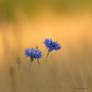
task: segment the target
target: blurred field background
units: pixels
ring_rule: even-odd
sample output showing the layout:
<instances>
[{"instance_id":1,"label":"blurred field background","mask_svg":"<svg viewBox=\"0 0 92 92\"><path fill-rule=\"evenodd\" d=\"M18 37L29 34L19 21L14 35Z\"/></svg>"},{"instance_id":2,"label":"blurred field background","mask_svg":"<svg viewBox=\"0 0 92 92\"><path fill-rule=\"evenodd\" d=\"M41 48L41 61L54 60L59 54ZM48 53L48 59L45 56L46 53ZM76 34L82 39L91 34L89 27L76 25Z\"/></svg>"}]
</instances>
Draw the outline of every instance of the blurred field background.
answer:
<instances>
[{"instance_id":1,"label":"blurred field background","mask_svg":"<svg viewBox=\"0 0 92 92\"><path fill-rule=\"evenodd\" d=\"M92 76L91 72L92 68L91 69L92 61L92 8L92 1L90 0L0 0L0 92L87 92L91 92L92 90ZM43 56L41 60L41 64L40 65L35 62L31 65L29 59L25 57L24 52L25 48L37 47L35 46L39 46L43 53ZM62 46L62 50L55 52L54 50L50 55L47 64L47 65L42 62L46 59L45 58L47 50L44 45L43 43L45 38L53 38L53 39L58 41ZM18 56L22 62L20 71L18 71L18 66L16 63L17 59L18 60ZM45 68L48 70L44 71L44 69ZM80 88L78 89L75 88Z\"/></svg>"}]
</instances>

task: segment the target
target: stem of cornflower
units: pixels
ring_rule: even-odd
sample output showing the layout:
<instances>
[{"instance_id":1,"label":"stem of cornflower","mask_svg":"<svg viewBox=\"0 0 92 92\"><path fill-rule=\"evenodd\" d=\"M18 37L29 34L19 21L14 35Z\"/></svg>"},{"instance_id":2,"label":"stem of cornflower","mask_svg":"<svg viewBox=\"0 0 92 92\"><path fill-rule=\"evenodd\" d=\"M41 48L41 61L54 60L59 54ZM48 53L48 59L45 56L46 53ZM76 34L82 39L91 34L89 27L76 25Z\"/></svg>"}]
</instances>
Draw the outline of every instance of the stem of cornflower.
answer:
<instances>
[{"instance_id":1,"label":"stem of cornflower","mask_svg":"<svg viewBox=\"0 0 92 92\"><path fill-rule=\"evenodd\" d=\"M35 58L30 57L30 72L32 72L32 63L34 59Z\"/></svg>"},{"instance_id":2,"label":"stem of cornflower","mask_svg":"<svg viewBox=\"0 0 92 92\"><path fill-rule=\"evenodd\" d=\"M50 54L50 53L49 49L46 56L45 62L47 62L49 54Z\"/></svg>"},{"instance_id":3,"label":"stem of cornflower","mask_svg":"<svg viewBox=\"0 0 92 92\"><path fill-rule=\"evenodd\" d=\"M38 60L37 58L38 64L40 64L39 58Z\"/></svg>"},{"instance_id":4,"label":"stem of cornflower","mask_svg":"<svg viewBox=\"0 0 92 92\"><path fill-rule=\"evenodd\" d=\"M31 56L30 59L31 65L33 61L33 58Z\"/></svg>"}]
</instances>

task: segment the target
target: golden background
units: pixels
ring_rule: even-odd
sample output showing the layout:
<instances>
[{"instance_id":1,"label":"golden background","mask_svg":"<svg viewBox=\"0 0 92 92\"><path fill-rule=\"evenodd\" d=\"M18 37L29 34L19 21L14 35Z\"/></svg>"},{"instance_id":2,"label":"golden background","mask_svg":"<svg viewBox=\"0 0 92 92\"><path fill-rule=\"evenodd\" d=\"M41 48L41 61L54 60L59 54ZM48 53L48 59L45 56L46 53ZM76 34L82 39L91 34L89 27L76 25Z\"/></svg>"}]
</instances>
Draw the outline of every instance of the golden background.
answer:
<instances>
[{"instance_id":1,"label":"golden background","mask_svg":"<svg viewBox=\"0 0 92 92\"><path fill-rule=\"evenodd\" d=\"M91 92L92 78L91 70L92 70L91 66L92 56L91 57L92 49L92 22L91 5L87 5L91 7L83 8L81 8L77 10L67 11L62 10L62 11L55 10L57 5L56 3L54 9L51 9L45 1L43 2L47 4L45 4L40 0L40 4L37 2L34 6L36 5L36 13L28 14L28 16L25 15L27 14L19 11L23 11L18 6L16 9L16 14L15 12L16 18L12 15L12 11L14 11L15 10L10 10L10 12L6 12L11 8L13 9L11 6L7 8L7 6L4 10L1 6L0 29L0 92L88 92L89 89ZM35 62L31 65L29 59L25 57L24 52L26 48L37 47L35 46L39 46L39 47L43 53L42 59L40 60L41 64L40 65ZM43 43L46 38L51 38L56 41L57 41L61 44L62 48L61 50L56 52L54 50L49 56L47 64L46 63L44 64L45 57L47 52L47 50ZM19 56L22 62L21 67L19 72L18 67L18 66L16 62ZM30 5L29 5L25 11L28 12L27 10L34 4ZM0 3L4 8L6 5L5 6L1 3ZM11 1L10 5L14 4ZM27 6L24 6L24 10L25 8ZM82 89L77 89L77 88L81 88ZM31 4L29 0L28 2ZM6 3L8 6L7 2Z\"/></svg>"}]
</instances>

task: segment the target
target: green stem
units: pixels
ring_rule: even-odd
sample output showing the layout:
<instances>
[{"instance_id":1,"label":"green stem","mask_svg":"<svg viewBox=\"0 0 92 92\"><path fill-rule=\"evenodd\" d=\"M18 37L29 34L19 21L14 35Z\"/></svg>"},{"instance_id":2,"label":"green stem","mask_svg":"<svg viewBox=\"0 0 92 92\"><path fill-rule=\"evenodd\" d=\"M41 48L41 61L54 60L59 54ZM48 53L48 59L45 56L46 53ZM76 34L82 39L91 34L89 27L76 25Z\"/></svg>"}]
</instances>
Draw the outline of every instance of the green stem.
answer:
<instances>
[{"instance_id":1,"label":"green stem","mask_svg":"<svg viewBox=\"0 0 92 92\"><path fill-rule=\"evenodd\" d=\"M37 61L38 61L38 64L40 64L39 58Z\"/></svg>"},{"instance_id":2,"label":"green stem","mask_svg":"<svg viewBox=\"0 0 92 92\"><path fill-rule=\"evenodd\" d=\"M47 52L49 53L47 53L45 62L47 62L49 54L50 54L50 51Z\"/></svg>"},{"instance_id":3,"label":"green stem","mask_svg":"<svg viewBox=\"0 0 92 92\"><path fill-rule=\"evenodd\" d=\"M30 72L32 72L32 63L34 59L30 57Z\"/></svg>"},{"instance_id":4,"label":"green stem","mask_svg":"<svg viewBox=\"0 0 92 92\"><path fill-rule=\"evenodd\" d=\"M34 59L30 57L30 61L32 65L33 60Z\"/></svg>"}]
</instances>

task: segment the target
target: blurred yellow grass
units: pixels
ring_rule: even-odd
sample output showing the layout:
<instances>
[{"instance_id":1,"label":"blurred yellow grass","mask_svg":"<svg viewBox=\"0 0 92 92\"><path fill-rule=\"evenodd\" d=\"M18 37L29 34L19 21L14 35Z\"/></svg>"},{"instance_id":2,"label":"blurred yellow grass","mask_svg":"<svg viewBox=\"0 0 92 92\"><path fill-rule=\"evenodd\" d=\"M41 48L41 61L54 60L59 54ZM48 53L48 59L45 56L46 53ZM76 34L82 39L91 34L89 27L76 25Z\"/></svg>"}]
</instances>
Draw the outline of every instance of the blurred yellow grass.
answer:
<instances>
[{"instance_id":1,"label":"blurred yellow grass","mask_svg":"<svg viewBox=\"0 0 92 92\"><path fill-rule=\"evenodd\" d=\"M91 80L92 80L89 76L91 76L91 73L90 68L92 63L91 62L92 59L90 50L92 50L92 35L91 37L92 31L92 18L91 14L88 13L72 15L73 16L65 15L56 15L52 13L51 14L46 12L47 13L37 14L39 15L31 20L26 19L22 20L20 19L17 25L12 23L11 23L7 25L3 24L0 28L0 70L1 70L0 75L2 75L2 80L3 80L0 84L0 91L5 92L12 92L12 88L11 83L12 79L10 77L9 73L8 73L11 66L15 67L14 68L14 75L17 77L12 81L16 81L13 88L16 92L20 92L21 89L22 91L23 92L30 92L28 91L35 92L63 92L78 92L73 88L88 88L88 77L90 81ZM57 52L52 52L49 58L47 66L48 70L47 74L48 74L47 82L45 81L43 77L44 73L42 65L33 64L31 73L29 72L30 68L30 63L29 61L25 61L24 52L25 48L29 48L39 46L41 50L42 48L43 54L43 58L42 56L41 62L43 62L47 51L44 45L43 44L44 39L48 37L58 41L62 46L62 50ZM23 62L22 66L21 75L17 69L16 58L20 56ZM22 76L21 81L20 79L20 75ZM10 63L6 63L7 60ZM5 64L10 64L6 66ZM3 90L5 88L8 90ZM86 91L81 91L84 92L88 92ZM31 79L31 84L30 82ZM91 86L91 81L90 84Z\"/></svg>"}]
</instances>

